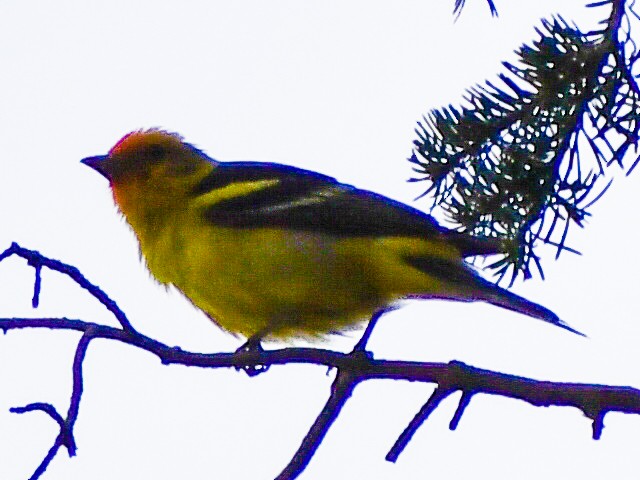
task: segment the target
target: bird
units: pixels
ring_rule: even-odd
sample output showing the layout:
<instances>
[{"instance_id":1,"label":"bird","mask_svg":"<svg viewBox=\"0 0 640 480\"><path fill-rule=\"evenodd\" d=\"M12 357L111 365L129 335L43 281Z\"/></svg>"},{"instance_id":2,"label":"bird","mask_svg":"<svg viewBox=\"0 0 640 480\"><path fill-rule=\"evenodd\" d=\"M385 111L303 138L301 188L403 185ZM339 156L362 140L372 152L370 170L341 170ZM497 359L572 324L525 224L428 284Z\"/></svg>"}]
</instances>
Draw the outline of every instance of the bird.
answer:
<instances>
[{"instance_id":1,"label":"bird","mask_svg":"<svg viewBox=\"0 0 640 480\"><path fill-rule=\"evenodd\" d=\"M174 286L224 331L247 338L247 345L260 345L261 341L322 338L356 328L381 311L392 308L404 299L442 299L466 302L481 301L543 321L581 335L550 310L488 281L467 261L467 257L500 254L501 243L494 238L479 238L441 226L431 215L379 194L342 183L330 176L292 166L267 162L215 160L175 133L157 128L136 130L124 136L105 154L81 160L108 180L116 206L136 236L143 259L150 273L161 284Z\"/></svg>"}]
</instances>

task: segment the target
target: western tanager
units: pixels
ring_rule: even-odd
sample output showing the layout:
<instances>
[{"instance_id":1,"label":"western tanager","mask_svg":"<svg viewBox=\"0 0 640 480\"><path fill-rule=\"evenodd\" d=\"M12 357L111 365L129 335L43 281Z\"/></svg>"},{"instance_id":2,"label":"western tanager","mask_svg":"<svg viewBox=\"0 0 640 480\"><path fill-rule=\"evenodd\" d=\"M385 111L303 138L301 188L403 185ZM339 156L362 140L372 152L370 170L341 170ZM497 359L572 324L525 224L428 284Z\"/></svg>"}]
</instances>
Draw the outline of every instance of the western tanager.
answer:
<instances>
[{"instance_id":1,"label":"western tanager","mask_svg":"<svg viewBox=\"0 0 640 480\"><path fill-rule=\"evenodd\" d=\"M579 334L549 310L484 280L464 261L464 257L497 253L500 247L492 240L482 240L440 227L431 216L378 194L341 183L326 175L276 163L216 161L175 134L152 129L132 132L121 139L107 154L82 160L109 180L115 202L134 232L149 271L160 283L174 285L222 329L257 342L264 338L315 337L348 329L402 298L435 298L462 301L483 301L542 320Z\"/></svg>"}]
</instances>

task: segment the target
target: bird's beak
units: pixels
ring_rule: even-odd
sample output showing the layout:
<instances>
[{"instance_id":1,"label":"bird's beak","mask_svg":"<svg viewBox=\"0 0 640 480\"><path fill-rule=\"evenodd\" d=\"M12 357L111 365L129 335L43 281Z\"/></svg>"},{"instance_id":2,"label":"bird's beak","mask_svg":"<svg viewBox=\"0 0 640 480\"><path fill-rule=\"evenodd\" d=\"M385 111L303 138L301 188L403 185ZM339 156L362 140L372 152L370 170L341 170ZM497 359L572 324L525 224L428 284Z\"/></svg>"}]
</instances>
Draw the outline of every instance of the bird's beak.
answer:
<instances>
[{"instance_id":1,"label":"bird's beak","mask_svg":"<svg viewBox=\"0 0 640 480\"><path fill-rule=\"evenodd\" d=\"M105 168L104 162L108 159L108 155L101 155L99 156L88 157L81 160L81 164L82 163L90 167L102 175L109 180L111 180L111 177Z\"/></svg>"}]
</instances>

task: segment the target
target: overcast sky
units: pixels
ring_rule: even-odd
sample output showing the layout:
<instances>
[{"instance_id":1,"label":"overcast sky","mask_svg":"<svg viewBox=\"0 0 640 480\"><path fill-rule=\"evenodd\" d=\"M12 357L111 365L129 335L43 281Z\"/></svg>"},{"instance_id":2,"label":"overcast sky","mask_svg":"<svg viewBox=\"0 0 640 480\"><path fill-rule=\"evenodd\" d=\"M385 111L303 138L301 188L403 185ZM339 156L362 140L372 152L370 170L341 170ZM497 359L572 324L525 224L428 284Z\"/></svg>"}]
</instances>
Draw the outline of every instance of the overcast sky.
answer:
<instances>
[{"instance_id":1,"label":"overcast sky","mask_svg":"<svg viewBox=\"0 0 640 480\"><path fill-rule=\"evenodd\" d=\"M135 239L116 212L105 180L78 162L83 157L104 153L124 134L137 128L160 127L177 132L218 160L265 160L312 169L425 209L427 203L412 202L425 185L405 183L412 174L408 161L417 120L432 108L459 101L466 88L501 73L500 60L513 60L513 50L533 37L540 18L558 12L588 29L608 11L587 11L581 1L495 1L501 17L491 19L485 0L470 0L457 23L451 14L454 0L380 0L96 1L1 2L0 6L0 251L15 242L77 267L121 306L138 330L165 343L200 352L234 351L241 342L219 330L179 294L154 283L140 261ZM282 366L252 380L234 371L162 366L156 357L115 342L97 341L91 345L85 363L85 391L75 432L79 452L71 460L62 450L43 478L271 479L286 465L327 398L333 375L320 366ZM369 344L377 358L423 361L461 360L479 367L548 380L640 386L637 255L639 170L629 177L618 174L609 192L593 208L585 230L572 229L568 243L583 255L563 254L556 263L553 249L541 250L547 280L518 281L513 290L551 309L590 338L584 339L537 321L487 305L415 301L383 318ZM394 465L384 461L385 453L434 388L430 385L380 381L359 386L301 479L546 478L636 478L640 462L637 452L640 417L608 414L602 440L591 441L591 423L575 409L537 408L508 398L474 397L456 432L447 429L458 395L442 404ZM65 332L23 331L0 336L0 479L27 479L57 436L57 426L43 414L14 415L8 408L46 400L65 413L71 389L71 360L79 335ZM92 298L66 278L44 271L40 309L31 310L33 271L20 259L0 263L0 316L64 316L115 325L114 319ZM322 347L349 350L358 336L332 337Z\"/></svg>"}]
</instances>

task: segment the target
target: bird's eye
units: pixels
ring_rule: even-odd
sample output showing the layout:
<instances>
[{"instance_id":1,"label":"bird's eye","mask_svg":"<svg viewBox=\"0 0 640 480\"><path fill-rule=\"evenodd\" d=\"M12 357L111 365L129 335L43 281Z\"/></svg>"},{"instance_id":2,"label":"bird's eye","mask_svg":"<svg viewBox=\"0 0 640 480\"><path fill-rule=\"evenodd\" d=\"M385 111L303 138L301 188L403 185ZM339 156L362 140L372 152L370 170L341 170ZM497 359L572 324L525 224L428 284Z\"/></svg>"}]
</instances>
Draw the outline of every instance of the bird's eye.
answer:
<instances>
[{"instance_id":1,"label":"bird's eye","mask_svg":"<svg viewBox=\"0 0 640 480\"><path fill-rule=\"evenodd\" d=\"M159 160L163 158L165 156L166 152L165 148L159 145L151 145L146 149L145 153L148 158L152 160Z\"/></svg>"}]
</instances>

